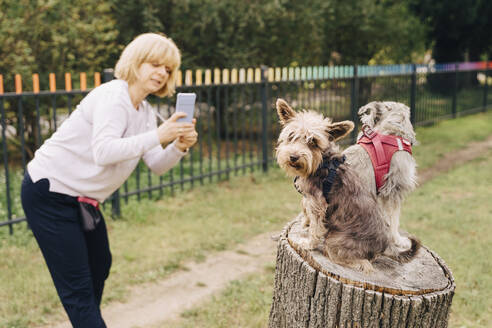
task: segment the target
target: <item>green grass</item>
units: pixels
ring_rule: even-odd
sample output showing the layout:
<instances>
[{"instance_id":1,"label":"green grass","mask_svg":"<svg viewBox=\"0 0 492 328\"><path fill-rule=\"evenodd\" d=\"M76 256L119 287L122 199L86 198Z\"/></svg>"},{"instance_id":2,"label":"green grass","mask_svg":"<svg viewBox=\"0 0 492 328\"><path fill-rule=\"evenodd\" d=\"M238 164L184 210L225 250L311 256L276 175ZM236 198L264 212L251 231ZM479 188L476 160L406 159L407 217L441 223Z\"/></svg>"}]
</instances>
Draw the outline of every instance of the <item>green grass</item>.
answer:
<instances>
[{"instance_id":1,"label":"green grass","mask_svg":"<svg viewBox=\"0 0 492 328\"><path fill-rule=\"evenodd\" d=\"M420 127L416 128L417 138L419 145L413 147L413 154L417 162L420 169L428 168L433 165L446 154L465 147L469 143L475 141L480 141L485 139L492 134L492 111L487 112L460 118L453 120L442 121L432 127Z\"/></svg>"},{"instance_id":2,"label":"green grass","mask_svg":"<svg viewBox=\"0 0 492 328\"><path fill-rule=\"evenodd\" d=\"M490 249L492 249L492 208L491 204L492 194L491 184L492 178L492 151L479 158L449 173L438 177L420 188L408 199L403 212L403 219L404 227L421 238L424 243L439 254L446 262L453 272L457 286L456 293L453 304L451 322L453 327L484 327L492 321L492 264L490 260Z\"/></svg>"},{"instance_id":3,"label":"green grass","mask_svg":"<svg viewBox=\"0 0 492 328\"><path fill-rule=\"evenodd\" d=\"M403 227L421 238L424 244L438 253L452 270L457 286L450 319L450 327L462 328L486 327L492 320L492 264L490 260L490 249L492 249L492 226L490 222L492 218L492 208L490 204L492 193L490 186L492 179L492 151L479 158L446 174L441 175L421 187L407 199L403 210L402 221ZM249 276L243 280L231 282L223 292L201 306L184 312L179 320L169 323L163 323L154 327L175 328L201 327L199 328L226 327L254 328L267 326L273 290L274 270L267 270Z\"/></svg>"},{"instance_id":4,"label":"green grass","mask_svg":"<svg viewBox=\"0 0 492 328\"><path fill-rule=\"evenodd\" d=\"M134 199L122 207L123 218L119 220L107 220L111 247L113 254L113 266L104 296L103 303L125 299L131 286L163 278L171 273L184 268L186 261L199 261L217 251L228 249L260 233L279 229L300 210L300 198L292 186L292 181L277 169L271 169L269 174L255 173L251 175L235 177L228 181L199 186L190 191L180 193L180 188L176 188L176 196L156 202L145 200L138 202ZM24 223L15 226L15 234L9 237L7 227L0 228L0 271L2 275L0 282L0 327L20 328L53 321L65 317L38 247ZM492 127L487 123L492 117L491 112L443 122L431 127L416 129L421 145L414 148L414 153L421 168L430 166L446 153L464 147L469 141L482 140L492 133ZM449 262L445 253L435 249ZM412 221L403 219L404 225Z\"/></svg>"}]
</instances>

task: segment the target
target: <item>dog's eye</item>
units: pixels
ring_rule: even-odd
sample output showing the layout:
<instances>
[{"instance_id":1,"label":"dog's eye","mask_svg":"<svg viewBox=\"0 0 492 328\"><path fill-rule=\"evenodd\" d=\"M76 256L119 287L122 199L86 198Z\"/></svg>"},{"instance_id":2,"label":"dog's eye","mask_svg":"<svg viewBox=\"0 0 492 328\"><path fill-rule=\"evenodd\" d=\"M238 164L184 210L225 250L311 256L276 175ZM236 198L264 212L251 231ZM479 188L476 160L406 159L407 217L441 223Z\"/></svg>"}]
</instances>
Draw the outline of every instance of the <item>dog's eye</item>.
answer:
<instances>
[{"instance_id":1,"label":"dog's eye","mask_svg":"<svg viewBox=\"0 0 492 328\"><path fill-rule=\"evenodd\" d=\"M318 143L317 139L313 139L315 138L311 139L308 143L308 146L312 148L314 148L318 147Z\"/></svg>"},{"instance_id":2,"label":"dog's eye","mask_svg":"<svg viewBox=\"0 0 492 328\"><path fill-rule=\"evenodd\" d=\"M287 138L288 141L291 142L294 136L294 134L292 133L290 133Z\"/></svg>"}]
</instances>

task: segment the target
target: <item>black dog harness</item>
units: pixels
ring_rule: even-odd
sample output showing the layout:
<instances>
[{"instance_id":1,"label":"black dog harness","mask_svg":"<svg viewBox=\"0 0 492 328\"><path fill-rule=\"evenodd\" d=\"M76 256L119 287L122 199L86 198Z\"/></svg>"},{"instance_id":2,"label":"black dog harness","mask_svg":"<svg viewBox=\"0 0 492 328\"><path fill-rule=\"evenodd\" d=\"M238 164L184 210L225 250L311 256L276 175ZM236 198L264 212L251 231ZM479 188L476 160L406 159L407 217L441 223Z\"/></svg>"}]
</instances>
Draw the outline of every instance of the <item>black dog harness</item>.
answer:
<instances>
[{"instance_id":1,"label":"black dog harness","mask_svg":"<svg viewBox=\"0 0 492 328\"><path fill-rule=\"evenodd\" d=\"M341 159L335 158L331 160L326 160L324 159L317 171L317 172L322 169L328 169L328 174L324 180L323 178L322 185L323 195L327 203L329 203L328 195L336 178L337 174L337 170L339 166L345 162L346 158L344 154ZM299 177L297 175L294 179L294 185L296 189L299 193L304 194L297 188L296 182Z\"/></svg>"}]
</instances>

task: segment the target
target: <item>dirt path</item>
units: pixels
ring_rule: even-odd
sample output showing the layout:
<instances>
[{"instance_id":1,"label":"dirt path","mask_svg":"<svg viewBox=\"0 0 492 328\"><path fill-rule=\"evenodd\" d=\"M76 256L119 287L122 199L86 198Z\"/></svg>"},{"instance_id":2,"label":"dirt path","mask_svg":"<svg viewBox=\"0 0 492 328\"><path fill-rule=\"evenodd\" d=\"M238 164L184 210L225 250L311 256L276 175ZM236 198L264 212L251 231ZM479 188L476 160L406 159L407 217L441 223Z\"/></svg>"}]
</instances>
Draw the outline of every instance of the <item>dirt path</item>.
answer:
<instances>
[{"instance_id":1,"label":"dirt path","mask_svg":"<svg viewBox=\"0 0 492 328\"><path fill-rule=\"evenodd\" d=\"M132 289L127 303L112 303L103 308L102 313L109 328L142 328L152 326L156 327L161 322L178 318L179 314L207 299L213 294L224 288L230 281L239 279L245 275L263 269L265 265L274 261L276 250L276 243L272 240L271 236L279 233L268 232L255 237L245 244L238 246L235 250L220 252L209 258L203 263L190 263L186 265L189 271L179 271L162 281L155 283L140 285ZM450 170L485 153L488 149L492 149L492 135L484 141L471 143L464 149L447 154L434 166L419 173L419 184L423 184L439 174ZM65 321L54 328L67 328L71 327L69 323Z\"/></svg>"},{"instance_id":2,"label":"dirt path","mask_svg":"<svg viewBox=\"0 0 492 328\"><path fill-rule=\"evenodd\" d=\"M492 135L483 141L477 142L473 142L468 144L466 148L453 152L447 154L441 159L433 166L427 169L418 172L419 180L419 184L422 184L432 179L438 175L446 172L467 162L476 158L485 153L492 148Z\"/></svg>"}]
</instances>

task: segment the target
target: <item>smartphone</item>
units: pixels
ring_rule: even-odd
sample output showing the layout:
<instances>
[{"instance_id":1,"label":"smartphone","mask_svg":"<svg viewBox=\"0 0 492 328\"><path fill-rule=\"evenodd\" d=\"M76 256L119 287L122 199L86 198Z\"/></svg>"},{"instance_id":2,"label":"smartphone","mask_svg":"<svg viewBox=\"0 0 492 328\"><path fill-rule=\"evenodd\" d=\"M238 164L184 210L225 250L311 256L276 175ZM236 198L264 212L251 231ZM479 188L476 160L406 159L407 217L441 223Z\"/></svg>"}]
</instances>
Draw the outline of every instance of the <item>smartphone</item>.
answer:
<instances>
[{"instance_id":1,"label":"smartphone","mask_svg":"<svg viewBox=\"0 0 492 328\"><path fill-rule=\"evenodd\" d=\"M194 93L178 93L177 95L176 112L183 112L187 114L187 116L183 118L178 119L177 122L187 122L191 123L193 118L196 98L196 94Z\"/></svg>"}]
</instances>

